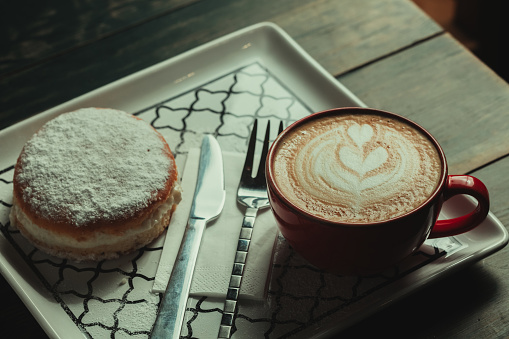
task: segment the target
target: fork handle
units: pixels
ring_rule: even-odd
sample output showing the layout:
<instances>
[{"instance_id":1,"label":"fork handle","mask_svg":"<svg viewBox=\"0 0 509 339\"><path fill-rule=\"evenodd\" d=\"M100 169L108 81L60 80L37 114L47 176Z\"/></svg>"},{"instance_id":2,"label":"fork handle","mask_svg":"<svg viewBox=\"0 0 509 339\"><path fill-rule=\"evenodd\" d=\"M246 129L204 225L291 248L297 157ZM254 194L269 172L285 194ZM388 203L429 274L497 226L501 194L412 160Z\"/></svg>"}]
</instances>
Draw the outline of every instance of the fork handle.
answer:
<instances>
[{"instance_id":1,"label":"fork handle","mask_svg":"<svg viewBox=\"0 0 509 339\"><path fill-rule=\"evenodd\" d=\"M258 210L258 208L247 208L243 220L231 276L227 293L218 335L218 339L229 339L231 335L238 298L240 294L240 288L243 276L248 252L251 240L254 224Z\"/></svg>"}]
</instances>

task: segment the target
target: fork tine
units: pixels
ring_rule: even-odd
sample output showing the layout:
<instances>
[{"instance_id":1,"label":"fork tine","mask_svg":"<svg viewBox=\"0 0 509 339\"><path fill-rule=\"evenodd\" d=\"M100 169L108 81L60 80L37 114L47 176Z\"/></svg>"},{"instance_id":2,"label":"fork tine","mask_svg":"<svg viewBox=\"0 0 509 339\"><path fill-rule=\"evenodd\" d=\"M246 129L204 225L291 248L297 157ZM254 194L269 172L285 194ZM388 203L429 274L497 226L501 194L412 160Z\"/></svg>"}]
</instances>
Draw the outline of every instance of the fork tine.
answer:
<instances>
[{"instance_id":1,"label":"fork tine","mask_svg":"<svg viewBox=\"0 0 509 339\"><path fill-rule=\"evenodd\" d=\"M280 121L278 132L278 135L281 134L284 129L283 121Z\"/></svg>"},{"instance_id":2,"label":"fork tine","mask_svg":"<svg viewBox=\"0 0 509 339\"><path fill-rule=\"evenodd\" d=\"M246 177L247 176L251 176L252 174L253 165L255 148L256 144L257 128L257 119L255 119L254 122L250 137L248 148L246 156L243 170L242 174L242 178Z\"/></svg>"},{"instance_id":3,"label":"fork tine","mask_svg":"<svg viewBox=\"0 0 509 339\"><path fill-rule=\"evenodd\" d=\"M258 169L256 178L258 179L265 178L265 168L266 160L270 142L270 120L268 120L267 125L265 136L263 143L263 146Z\"/></svg>"}]
</instances>

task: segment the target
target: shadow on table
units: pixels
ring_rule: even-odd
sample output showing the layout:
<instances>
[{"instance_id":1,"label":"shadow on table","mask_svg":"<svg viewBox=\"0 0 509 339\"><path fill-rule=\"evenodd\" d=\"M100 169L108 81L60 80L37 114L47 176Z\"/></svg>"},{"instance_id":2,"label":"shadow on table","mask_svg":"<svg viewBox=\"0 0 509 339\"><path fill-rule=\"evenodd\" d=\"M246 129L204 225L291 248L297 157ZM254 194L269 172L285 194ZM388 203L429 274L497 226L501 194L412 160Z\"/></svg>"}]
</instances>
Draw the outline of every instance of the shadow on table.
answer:
<instances>
[{"instance_id":1,"label":"shadow on table","mask_svg":"<svg viewBox=\"0 0 509 339\"><path fill-rule=\"evenodd\" d=\"M500 289L497 280L478 263L454 274L439 280L410 296L401 300L382 311L341 332L341 338L367 338L389 336L393 338L435 338L438 336L448 338L452 336L461 337L457 329L458 324L467 321L479 321L479 314L499 293Z\"/></svg>"}]
</instances>

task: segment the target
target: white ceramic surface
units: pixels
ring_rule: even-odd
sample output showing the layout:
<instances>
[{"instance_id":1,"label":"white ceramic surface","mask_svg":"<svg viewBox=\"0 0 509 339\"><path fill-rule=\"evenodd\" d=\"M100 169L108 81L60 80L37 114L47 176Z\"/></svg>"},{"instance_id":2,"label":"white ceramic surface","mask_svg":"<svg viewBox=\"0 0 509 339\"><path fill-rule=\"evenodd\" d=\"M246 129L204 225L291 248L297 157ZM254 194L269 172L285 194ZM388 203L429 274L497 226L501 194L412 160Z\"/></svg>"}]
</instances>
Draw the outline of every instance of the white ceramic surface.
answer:
<instances>
[{"instance_id":1,"label":"white ceramic surface","mask_svg":"<svg viewBox=\"0 0 509 339\"><path fill-rule=\"evenodd\" d=\"M12 197L13 166L24 143L44 122L63 112L89 106L118 108L134 114L148 121L164 135L176 155L178 165L182 170L188 150L198 146L204 133L215 135L224 151L244 152L253 119L283 121L286 125L309 113L342 106L363 106L362 102L331 76L276 25L264 22L236 32L103 87L33 117L0 132L0 145L10 145L1 149L0 160L0 271L51 338L75 338L81 335L99 338L147 337L156 312L159 298L150 292L158 261L161 254L162 238L145 248L121 259L92 265L82 264L78 265L50 257L34 249L7 223ZM376 277L364 278L347 278L334 276L318 271L296 255L280 237L275 244L274 267L268 278L268 298L266 303L241 302L235 338L285 337L292 336L304 338L326 336L359 320L443 275L479 260L503 247L508 241L507 231L491 213L481 226L463 235L438 242L427 242L418 254L396 268ZM183 335L204 338L216 338L223 301L210 298L191 298ZM456 215L473 204L467 198L457 197L444 207L444 216Z\"/></svg>"}]
</instances>

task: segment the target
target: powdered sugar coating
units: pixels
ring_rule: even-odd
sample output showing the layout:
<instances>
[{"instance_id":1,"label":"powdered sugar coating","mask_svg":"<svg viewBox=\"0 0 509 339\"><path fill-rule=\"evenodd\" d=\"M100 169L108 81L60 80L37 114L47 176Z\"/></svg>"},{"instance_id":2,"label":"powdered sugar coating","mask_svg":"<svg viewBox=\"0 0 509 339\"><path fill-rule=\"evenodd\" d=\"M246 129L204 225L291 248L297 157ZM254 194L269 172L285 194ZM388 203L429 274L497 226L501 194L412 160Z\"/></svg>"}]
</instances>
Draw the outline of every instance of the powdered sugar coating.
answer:
<instances>
[{"instance_id":1,"label":"powdered sugar coating","mask_svg":"<svg viewBox=\"0 0 509 339\"><path fill-rule=\"evenodd\" d=\"M25 145L20 157L16 173L16 179L22 189L22 199L32 207L34 213L41 217L58 221L68 222L79 227L88 225L101 220L113 220L138 213L156 198L156 192L164 187L173 163L159 134L147 123L121 111L110 109L87 108L63 114L45 124Z\"/></svg>"}]
</instances>

